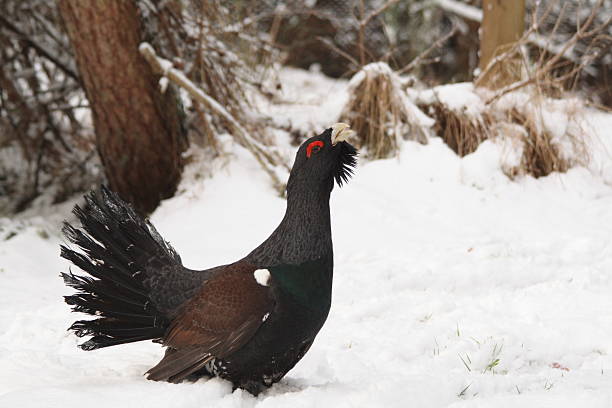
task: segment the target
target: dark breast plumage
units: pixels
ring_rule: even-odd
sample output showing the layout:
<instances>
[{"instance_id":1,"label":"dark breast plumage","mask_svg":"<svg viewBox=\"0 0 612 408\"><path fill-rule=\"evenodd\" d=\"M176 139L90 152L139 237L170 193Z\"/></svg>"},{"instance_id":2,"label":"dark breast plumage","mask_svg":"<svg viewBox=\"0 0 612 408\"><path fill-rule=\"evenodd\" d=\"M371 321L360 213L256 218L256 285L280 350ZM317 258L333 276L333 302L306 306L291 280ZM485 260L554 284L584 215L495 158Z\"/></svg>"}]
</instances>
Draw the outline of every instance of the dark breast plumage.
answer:
<instances>
[{"instance_id":1,"label":"dark breast plumage","mask_svg":"<svg viewBox=\"0 0 612 408\"><path fill-rule=\"evenodd\" d=\"M326 319L331 305L331 289L332 263L330 259L324 258L299 265L258 268L244 260L219 269L220 277L205 284L200 292L184 305L184 309L169 330L163 344L169 347L166 357L148 372L148 379L176 382L189 378L194 379L200 376L217 376L231 381L235 385L257 395L262 389L280 380L306 353ZM294 275L288 281L286 274Z\"/></svg>"}]
</instances>

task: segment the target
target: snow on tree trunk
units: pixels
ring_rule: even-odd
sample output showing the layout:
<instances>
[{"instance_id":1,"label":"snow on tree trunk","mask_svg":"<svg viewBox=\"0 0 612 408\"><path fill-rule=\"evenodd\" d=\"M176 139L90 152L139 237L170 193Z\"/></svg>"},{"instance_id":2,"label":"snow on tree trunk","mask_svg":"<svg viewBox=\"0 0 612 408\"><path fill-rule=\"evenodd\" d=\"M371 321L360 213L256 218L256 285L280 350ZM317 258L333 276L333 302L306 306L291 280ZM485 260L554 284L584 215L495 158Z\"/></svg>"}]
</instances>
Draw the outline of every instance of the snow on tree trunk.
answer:
<instances>
[{"instance_id":1,"label":"snow on tree trunk","mask_svg":"<svg viewBox=\"0 0 612 408\"><path fill-rule=\"evenodd\" d=\"M520 80L521 70L519 56L510 56L499 63L495 62L495 58L508 51L513 44L520 39L524 31L525 7L525 0L483 0L483 18L480 35L480 60L479 67L482 74L478 84L494 89L498 89Z\"/></svg>"},{"instance_id":2,"label":"snow on tree trunk","mask_svg":"<svg viewBox=\"0 0 612 408\"><path fill-rule=\"evenodd\" d=\"M162 199L173 195L180 180L182 165L181 155L186 143L181 124L178 100L173 92L160 93L158 85L158 78L137 50L141 40L141 23L135 2L128 0L104 1L58 0L59 8L74 49L80 74L93 112L97 146L110 187L144 214L152 212Z\"/></svg>"}]
</instances>

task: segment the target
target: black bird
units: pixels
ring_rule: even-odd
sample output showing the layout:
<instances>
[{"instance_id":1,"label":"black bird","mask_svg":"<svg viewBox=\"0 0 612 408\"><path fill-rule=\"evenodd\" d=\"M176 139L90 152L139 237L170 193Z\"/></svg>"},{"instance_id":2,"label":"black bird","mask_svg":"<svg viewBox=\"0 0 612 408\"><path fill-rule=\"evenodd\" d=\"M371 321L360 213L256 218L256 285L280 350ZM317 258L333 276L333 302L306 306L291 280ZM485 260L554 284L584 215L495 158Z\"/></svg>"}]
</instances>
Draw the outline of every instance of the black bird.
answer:
<instances>
[{"instance_id":1,"label":"black bird","mask_svg":"<svg viewBox=\"0 0 612 408\"><path fill-rule=\"evenodd\" d=\"M95 320L78 320L69 328L78 336L92 336L80 346L84 351L144 340L153 340L167 347L163 359L146 373L150 380L175 382L207 376L219 376L256 395L282 378L305 355L327 318L331 303L333 260L329 200L335 181L340 186L348 180L356 163L357 150L345 140L352 132L346 124L339 123L303 143L298 150L287 186L287 208L284 218L268 239L242 259L234 263L200 271L185 269L179 256L147 220L143 219L114 193L104 187L89 194L83 207L76 206L73 211L83 226L80 230L66 223L62 232L80 251L61 246L61 254L88 275L62 274L65 283L78 291L64 299L74 310L96 316Z\"/></svg>"}]
</instances>

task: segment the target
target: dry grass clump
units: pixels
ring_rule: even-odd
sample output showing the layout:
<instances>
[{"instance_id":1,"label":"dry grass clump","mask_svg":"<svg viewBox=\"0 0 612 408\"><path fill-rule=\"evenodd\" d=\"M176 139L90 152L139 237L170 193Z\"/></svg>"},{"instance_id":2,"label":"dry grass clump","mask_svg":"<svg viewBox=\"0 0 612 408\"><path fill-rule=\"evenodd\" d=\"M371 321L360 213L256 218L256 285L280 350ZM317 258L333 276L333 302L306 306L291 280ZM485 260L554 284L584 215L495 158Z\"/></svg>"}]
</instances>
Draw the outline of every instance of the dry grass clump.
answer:
<instances>
[{"instance_id":1,"label":"dry grass clump","mask_svg":"<svg viewBox=\"0 0 612 408\"><path fill-rule=\"evenodd\" d=\"M488 139L503 146L511 146L516 157L508 163L502 163L502 170L511 178L527 174L537 177L545 176L553 172L564 172L575 165L585 165L589 163L588 134L579 125L572 103L566 99L568 84L574 83L578 75L593 61L601 57L609 38L607 31L612 18L606 18L600 23L597 15L603 10L603 0L597 0L593 8L583 16L577 15L576 31L563 44L553 45L550 39L543 38L538 33L538 13L534 13L531 26L516 43L506 47L481 74L475 84L478 88L473 92L471 101L478 101L480 106L451 107L437 96L423 101L418 105L435 119L434 131L460 156L474 152L481 143ZM527 44L535 39L544 49L535 62L524 51ZM573 53L574 46L585 41L589 43L588 51L579 57ZM566 6L564 6L552 34L556 32ZM514 81L500 88L495 85L507 83L510 78ZM550 5L540 20L552 10ZM553 123L554 117L566 123ZM557 113L558 106L563 106L562 111Z\"/></svg>"},{"instance_id":2,"label":"dry grass clump","mask_svg":"<svg viewBox=\"0 0 612 408\"><path fill-rule=\"evenodd\" d=\"M515 107L505 112L507 122L517 125L522 131L514 133L518 140L522 149L521 159L519 165L504 168L504 172L512 179L520 175L529 174L535 177L542 177L554 172L565 172L575 165L586 165L589 159L589 155L584 133L577 127L574 119L570 117L564 133L560 138L545 127L535 111L526 109L520 110ZM565 142L567 147L561 145ZM513 134L506 134L507 137Z\"/></svg>"},{"instance_id":3,"label":"dry grass clump","mask_svg":"<svg viewBox=\"0 0 612 408\"><path fill-rule=\"evenodd\" d=\"M468 114L465 110L461 111L451 109L441 101L437 101L429 105L419 106L435 118L434 132L456 153L461 157L474 152L482 142L490 137L490 122L489 115L485 114L476 115Z\"/></svg>"},{"instance_id":4,"label":"dry grass clump","mask_svg":"<svg viewBox=\"0 0 612 408\"><path fill-rule=\"evenodd\" d=\"M401 87L399 78L386 63L379 62L367 65L352 78L349 88L349 100L342 113L340 120L351 124L351 128L357 133L359 147L365 150L366 158L375 159L391 157L397 153L399 146L399 142L402 138L415 139L422 143L427 143L425 130L418 118L417 108L408 99Z\"/></svg>"},{"instance_id":5,"label":"dry grass clump","mask_svg":"<svg viewBox=\"0 0 612 408\"><path fill-rule=\"evenodd\" d=\"M563 111L567 121L564 130L555 132L547 127L550 123L545 123L542 112L550 107L551 99L532 97L522 103L503 101L499 103L484 106L483 110L476 113L467 111L466 106L462 109L452 108L439 99L431 103L423 103L418 106L436 120L433 129L436 135L442 138L447 145L461 157L474 152L483 141L489 140L511 148L510 156L518 155L518 159L508 160L503 158L502 169L507 176L512 179L522 175L530 175L536 178L546 176L553 172L565 172L575 165L585 165L590 161L587 143L588 136L579 125L574 113L569 109Z\"/></svg>"}]
</instances>

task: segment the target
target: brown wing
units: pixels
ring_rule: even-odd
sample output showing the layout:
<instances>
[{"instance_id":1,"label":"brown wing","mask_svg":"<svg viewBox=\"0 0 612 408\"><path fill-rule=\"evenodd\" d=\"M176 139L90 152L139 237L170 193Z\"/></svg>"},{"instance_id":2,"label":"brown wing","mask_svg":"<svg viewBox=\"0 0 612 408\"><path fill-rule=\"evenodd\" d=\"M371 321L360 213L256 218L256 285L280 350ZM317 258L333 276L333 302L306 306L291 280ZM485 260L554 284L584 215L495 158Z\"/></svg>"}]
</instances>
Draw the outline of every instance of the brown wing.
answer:
<instances>
[{"instance_id":1,"label":"brown wing","mask_svg":"<svg viewBox=\"0 0 612 408\"><path fill-rule=\"evenodd\" d=\"M265 315L271 311L274 303L268 287L258 284L252 273L257 269L252 265L241 261L222 268L203 285L201 290L183 306L181 311L171 324L163 343L170 348L163 359L157 365L147 372L149 379L158 381L162 380L178 382L199 369L215 357L222 358L242 347L255 333L262 323Z\"/></svg>"}]
</instances>

